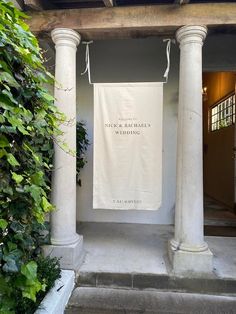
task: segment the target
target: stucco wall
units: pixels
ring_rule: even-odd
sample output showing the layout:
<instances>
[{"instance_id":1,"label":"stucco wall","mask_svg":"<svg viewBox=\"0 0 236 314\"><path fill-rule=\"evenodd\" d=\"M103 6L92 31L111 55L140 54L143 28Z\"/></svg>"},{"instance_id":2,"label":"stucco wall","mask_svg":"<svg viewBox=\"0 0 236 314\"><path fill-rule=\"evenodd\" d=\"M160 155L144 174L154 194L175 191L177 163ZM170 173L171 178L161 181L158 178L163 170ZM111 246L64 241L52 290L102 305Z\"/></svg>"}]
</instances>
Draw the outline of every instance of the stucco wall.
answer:
<instances>
[{"instance_id":1,"label":"stucco wall","mask_svg":"<svg viewBox=\"0 0 236 314\"><path fill-rule=\"evenodd\" d=\"M178 49L174 45L171 54L171 58L172 64L168 84L164 84L164 101L163 154L163 186L162 207L157 211L130 211L92 210L93 168L93 145L91 144L88 151L88 162L81 174L82 186L77 188L77 212L79 221L103 221L126 222L162 224L167 224L172 222L174 213L175 191L176 138L178 74L178 63L173 60L178 60ZM104 41L98 41L93 43L91 47L91 74L93 82L110 82L163 81L163 76L166 66L165 45L161 39L153 38L147 39ZM89 134L90 142L93 143L93 86L89 85L87 77L77 76L77 100L78 118L86 121ZM78 74L82 71L84 64L84 45L81 45L78 50Z\"/></svg>"},{"instance_id":2,"label":"stucco wall","mask_svg":"<svg viewBox=\"0 0 236 314\"><path fill-rule=\"evenodd\" d=\"M203 47L203 71L236 71L236 35L224 34L225 35L215 34L213 35L209 35L206 40Z\"/></svg>"}]
</instances>

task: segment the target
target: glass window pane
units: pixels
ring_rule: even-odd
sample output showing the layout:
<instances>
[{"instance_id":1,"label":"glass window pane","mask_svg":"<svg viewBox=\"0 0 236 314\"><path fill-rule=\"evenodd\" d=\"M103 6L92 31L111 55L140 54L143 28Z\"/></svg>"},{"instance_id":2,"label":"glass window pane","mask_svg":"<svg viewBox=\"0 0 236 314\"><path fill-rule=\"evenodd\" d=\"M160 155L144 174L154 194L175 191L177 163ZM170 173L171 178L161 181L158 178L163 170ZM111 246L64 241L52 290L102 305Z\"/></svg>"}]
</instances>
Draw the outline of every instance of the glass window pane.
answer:
<instances>
[{"instance_id":1,"label":"glass window pane","mask_svg":"<svg viewBox=\"0 0 236 314\"><path fill-rule=\"evenodd\" d=\"M215 106L211 108L209 115L210 113L210 121L209 119L210 127L211 131L219 130L220 129L228 126L231 125L236 122L235 113L236 109L235 108L235 94L231 94L228 98L223 101L222 101Z\"/></svg>"}]
</instances>

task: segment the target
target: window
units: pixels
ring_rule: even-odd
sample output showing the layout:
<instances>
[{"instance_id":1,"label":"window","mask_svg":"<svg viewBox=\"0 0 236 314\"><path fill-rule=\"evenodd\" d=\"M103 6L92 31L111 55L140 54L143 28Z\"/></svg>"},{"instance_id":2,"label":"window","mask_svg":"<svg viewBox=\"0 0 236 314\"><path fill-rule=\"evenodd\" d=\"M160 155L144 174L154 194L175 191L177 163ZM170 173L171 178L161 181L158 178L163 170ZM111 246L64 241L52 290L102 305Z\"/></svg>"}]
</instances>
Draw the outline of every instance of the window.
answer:
<instances>
[{"instance_id":1,"label":"window","mask_svg":"<svg viewBox=\"0 0 236 314\"><path fill-rule=\"evenodd\" d=\"M231 125L235 123L235 93L233 93L225 98L215 105L210 109L210 129L211 131L215 131L220 129Z\"/></svg>"}]
</instances>

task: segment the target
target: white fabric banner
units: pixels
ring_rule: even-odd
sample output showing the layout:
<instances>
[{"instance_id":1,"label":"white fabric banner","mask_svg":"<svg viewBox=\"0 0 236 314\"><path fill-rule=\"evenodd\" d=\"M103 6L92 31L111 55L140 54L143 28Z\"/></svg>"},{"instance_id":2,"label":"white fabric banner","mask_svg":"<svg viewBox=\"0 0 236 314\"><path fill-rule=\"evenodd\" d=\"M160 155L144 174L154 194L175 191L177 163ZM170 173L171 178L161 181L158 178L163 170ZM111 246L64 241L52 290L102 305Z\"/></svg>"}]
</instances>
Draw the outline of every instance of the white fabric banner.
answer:
<instances>
[{"instance_id":1,"label":"white fabric banner","mask_svg":"<svg viewBox=\"0 0 236 314\"><path fill-rule=\"evenodd\" d=\"M94 171L93 194L93 208L97 209L152 210L156 210L161 206L162 186L162 118L163 96L163 83L107 83L105 84L94 84Z\"/></svg>"}]
</instances>

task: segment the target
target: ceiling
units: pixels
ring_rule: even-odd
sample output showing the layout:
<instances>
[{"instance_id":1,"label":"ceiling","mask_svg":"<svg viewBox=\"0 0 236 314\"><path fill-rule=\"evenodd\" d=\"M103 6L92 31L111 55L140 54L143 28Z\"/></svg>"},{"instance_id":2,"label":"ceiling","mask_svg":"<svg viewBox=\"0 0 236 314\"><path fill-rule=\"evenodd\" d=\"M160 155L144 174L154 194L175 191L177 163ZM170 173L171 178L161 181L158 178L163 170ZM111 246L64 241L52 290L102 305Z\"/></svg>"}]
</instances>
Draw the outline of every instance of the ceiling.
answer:
<instances>
[{"instance_id":1,"label":"ceiling","mask_svg":"<svg viewBox=\"0 0 236 314\"><path fill-rule=\"evenodd\" d=\"M225 1L219 0L214 1L196 0L36 0L38 1L32 0L24 0L25 8L29 10L46 9L44 10L51 9L69 9L78 8L76 9L85 8L110 7L117 6L115 7L128 6L146 5L159 4L159 5L166 4L176 4L211 3L218 3L235 2L235 0L223 0Z\"/></svg>"}]
</instances>

